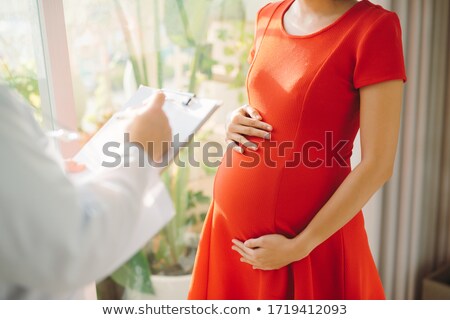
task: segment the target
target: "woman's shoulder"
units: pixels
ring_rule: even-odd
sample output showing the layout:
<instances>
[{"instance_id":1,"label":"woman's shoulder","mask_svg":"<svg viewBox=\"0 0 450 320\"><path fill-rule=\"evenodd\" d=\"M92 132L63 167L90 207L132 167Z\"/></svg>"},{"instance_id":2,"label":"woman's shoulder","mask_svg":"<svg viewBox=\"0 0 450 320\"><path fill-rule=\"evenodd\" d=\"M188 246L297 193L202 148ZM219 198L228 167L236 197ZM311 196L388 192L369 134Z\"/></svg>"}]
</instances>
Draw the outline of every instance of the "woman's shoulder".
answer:
<instances>
[{"instance_id":1,"label":"woman's shoulder","mask_svg":"<svg viewBox=\"0 0 450 320\"><path fill-rule=\"evenodd\" d=\"M279 6L283 3L287 1L288 0L283 0L281 1L274 1L269 2L260 8L258 11L257 17L258 19L264 16L264 17L268 17L272 15Z\"/></svg>"},{"instance_id":2,"label":"woman's shoulder","mask_svg":"<svg viewBox=\"0 0 450 320\"><path fill-rule=\"evenodd\" d=\"M375 4L368 0L361 0L361 5L364 6L364 10L362 10L363 18L359 22L368 26L372 25L382 20L398 20L398 16L395 12L388 10L379 4Z\"/></svg>"}]
</instances>

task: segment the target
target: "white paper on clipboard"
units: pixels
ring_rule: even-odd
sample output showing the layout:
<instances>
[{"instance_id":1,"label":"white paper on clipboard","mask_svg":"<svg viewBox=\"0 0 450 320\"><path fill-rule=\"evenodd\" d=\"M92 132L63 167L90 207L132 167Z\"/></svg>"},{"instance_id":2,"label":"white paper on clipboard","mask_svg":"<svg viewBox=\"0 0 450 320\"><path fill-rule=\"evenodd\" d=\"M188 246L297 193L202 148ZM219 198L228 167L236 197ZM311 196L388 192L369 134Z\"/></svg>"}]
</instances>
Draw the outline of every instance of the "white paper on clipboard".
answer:
<instances>
[{"instance_id":1,"label":"white paper on clipboard","mask_svg":"<svg viewBox=\"0 0 450 320\"><path fill-rule=\"evenodd\" d=\"M193 98L187 107L178 102L180 94L175 92L164 92L167 98L167 100L163 108L169 120L172 130L173 137L178 136L175 140L179 142L170 151L169 159L173 158L178 147L187 143L190 137L198 131L203 125L221 105L222 101L200 98ZM74 158L75 161L85 164L89 170L96 171L104 169L103 161L109 162L112 159L105 154L103 149L106 143L119 142L123 148L124 134L127 122L119 119L113 116L86 144ZM155 93L156 89L144 86L141 86L135 94L123 107L121 111L130 108L141 107L145 101Z\"/></svg>"},{"instance_id":2,"label":"white paper on clipboard","mask_svg":"<svg viewBox=\"0 0 450 320\"><path fill-rule=\"evenodd\" d=\"M168 118L172 129L172 133L174 137L178 135L177 139L182 145L188 142L190 137L198 131L201 127L222 104L220 101L200 98L193 98L187 106L177 102L180 94L168 91L165 94L167 98L163 108ZM104 152L105 143L118 142L121 146L119 153L123 154L124 137L127 121L124 121L117 117L113 116L84 146L80 151L73 159L77 162L86 165L87 169L87 174L109 169L101 164L112 160ZM173 216L174 212L171 199L162 181L159 181L156 185L148 186L144 196L141 214L146 223L142 223L141 225L151 226L151 233L148 228L146 234L155 234L168 223ZM144 102L154 94L157 90L152 88L141 86L135 94L123 107L120 111L123 111L128 108L135 108L142 107ZM130 246L143 243L137 231L134 236L137 239L130 239ZM170 148L170 158L175 157L177 148Z\"/></svg>"}]
</instances>

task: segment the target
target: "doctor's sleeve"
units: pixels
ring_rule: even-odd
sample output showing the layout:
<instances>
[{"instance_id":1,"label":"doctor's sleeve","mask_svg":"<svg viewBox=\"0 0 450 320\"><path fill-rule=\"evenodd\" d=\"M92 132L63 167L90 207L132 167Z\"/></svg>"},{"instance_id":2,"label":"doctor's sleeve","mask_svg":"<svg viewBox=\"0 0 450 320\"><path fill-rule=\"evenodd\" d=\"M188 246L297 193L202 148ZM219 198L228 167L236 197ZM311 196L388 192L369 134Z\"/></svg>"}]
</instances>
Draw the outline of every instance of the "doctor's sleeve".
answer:
<instances>
[{"instance_id":1,"label":"doctor's sleeve","mask_svg":"<svg viewBox=\"0 0 450 320\"><path fill-rule=\"evenodd\" d=\"M129 241L142 218L140 212L143 194L148 184L158 182L159 176L155 169L140 167L133 160L130 168L118 168L90 178L80 185L75 185L68 179L47 138L33 119L29 107L20 102L9 92L0 86L0 139L2 150L0 161L1 180L0 185L0 283L55 292L64 292L78 288L107 275L128 259L140 247L130 248Z\"/></svg>"}]
</instances>

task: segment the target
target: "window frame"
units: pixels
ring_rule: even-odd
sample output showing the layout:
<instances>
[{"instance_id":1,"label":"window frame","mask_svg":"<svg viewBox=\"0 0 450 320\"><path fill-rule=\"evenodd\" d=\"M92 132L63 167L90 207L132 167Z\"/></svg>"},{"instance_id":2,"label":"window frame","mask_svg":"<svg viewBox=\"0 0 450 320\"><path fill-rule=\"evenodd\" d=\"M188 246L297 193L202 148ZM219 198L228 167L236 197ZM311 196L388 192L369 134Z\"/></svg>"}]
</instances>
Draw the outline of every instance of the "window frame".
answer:
<instances>
[{"instance_id":1,"label":"window frame","mask_svg":"<svg viewBox=\"0 0 450 320\"><path fill-rule=\"evenodd\" d=\"M62 0L50 1L46 1L34 0L38 14L38 21L40 37L35 37L41 41L41 43L35 43L42 48L42 59L38 59L38 77L43 111L50 117L44 124L46 129L63 129L71 131L77 131L77 120L71 73L70 60L68 48L63 2ZM78 142L72 142L68 143L60 143L59 146L63 157L69 158L74 156L80 147Z\"/></svg>"}]
</instances>

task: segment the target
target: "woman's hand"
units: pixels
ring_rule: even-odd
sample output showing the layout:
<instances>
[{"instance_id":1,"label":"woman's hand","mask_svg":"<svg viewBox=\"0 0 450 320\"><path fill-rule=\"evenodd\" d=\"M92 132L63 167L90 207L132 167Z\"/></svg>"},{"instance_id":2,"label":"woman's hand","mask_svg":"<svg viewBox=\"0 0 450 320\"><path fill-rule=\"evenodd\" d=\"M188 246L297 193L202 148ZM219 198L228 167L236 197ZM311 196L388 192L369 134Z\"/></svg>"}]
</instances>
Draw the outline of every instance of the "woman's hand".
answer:
<instances>
[{"instance_id":1,"label":"woman's hand","mask_svg":"<svg viewBox=\"0 0 450 320\"><path fill-rule=\"evenodd\" d=\"M311 251L307 242L298 237L295 239L290 239L278 234L270 234L254 239L250 239L244 242L244 243L236 239L232 240L233 244L232 249L238 252L241 256L240 261L252 265L253 269L270 270L277 270L293 262L305 258Z\"/></svg>"},{"instance_id":2,"label":"woman's hand","mask_svg":"<svg viewBox=\"0 0 450 320\"><path fill-rule=\"evenodd\" d=\"M262 119L261 115L252 107L248 105L244 105L232 113L226 129L226 138L228 143L233 145L233 150L242 153L244 151L243 147L253 150L257 150L258 146L255 144L247 140L245 136L249 136L258 137L266 139L270 139L270 133L273 129L271 125L261 121Z\"/></svg>"}]
</instances>

